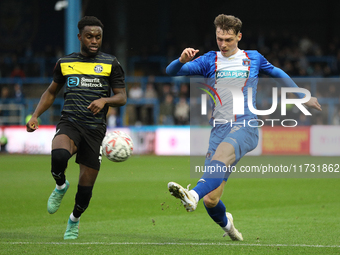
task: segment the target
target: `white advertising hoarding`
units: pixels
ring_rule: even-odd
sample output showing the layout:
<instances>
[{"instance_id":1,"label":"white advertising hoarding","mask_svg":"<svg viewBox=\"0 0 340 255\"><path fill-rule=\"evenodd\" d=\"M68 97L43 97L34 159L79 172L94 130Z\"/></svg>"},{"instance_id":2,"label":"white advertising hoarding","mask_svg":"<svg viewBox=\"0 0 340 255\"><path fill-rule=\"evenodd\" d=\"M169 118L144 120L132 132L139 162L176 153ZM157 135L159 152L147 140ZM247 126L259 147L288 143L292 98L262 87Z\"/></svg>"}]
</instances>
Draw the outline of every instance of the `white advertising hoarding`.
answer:
<instances>
[{"instance_id":1,"label":"white advertising hoarding","mask_svg":"<svg viewBox=\"0 0 340 255\"><path fill-rule=\"evenodd\" d=\"M333 126L317 125L315 126L311 126L310 145L310 154L313 156L340 156L340 126Z\"/></svg>"},{"instance_id":2,"label":"white advertising hoarding","mask_svg":"<svg viewBox=\"0 0 340 255\"><path fill-rule=\"evenodd\" d=\"M190 128L182 128L168 127L170 128L165 127L163 128L161 127L156 129L155 142L155 155L190 155Z\"/></svg>"},{"instance_id":3,"label":"white advertising hoarding","mask_svg":"<svg viewBox=\"0 0 340 255\"><path fill-rule=\"evenodd\" d=\"M146 133L126 128L122 128L108 129L108 132L115 130L121 130L129 134L135 142L134 154L154 153L157 155L193 155L201 156L206 154L208 146L208 141L210 134L210 128L202 128L194 129L187 127L158 127L154 130L150 130L147 134L152 133L156 134L149 139L146 139ZM50 154L51 150L51 142L55 133L55 126L40 126L38 130L32 133L28 133L25 126L13 126L0 128L0 136L3 131L8 140L8 143L6 148L9 153L42 154ZM311 126L310 135L310 154L313 156L340 156L340 126L331 126L322 125L318 126ZM262 155L262 133L259 129L259 143L256 149L246 155ZM144 143L137 142L142 139Z\"/></svg>"},{"instance_id":4,"label":"white advertising hoarding","mask_svg":"<svg viewBox=\"0 0 340 255\"><path fill-rule=\"evenodd\" d=\"M6 149L10 153L16 153L39 154L51 154L51 143L56 130L54 126L40 126L39 129L34 132L28 133L25 126L11 126L13 127L3 129L8 141Z\"/></svg>"}]
</instances>

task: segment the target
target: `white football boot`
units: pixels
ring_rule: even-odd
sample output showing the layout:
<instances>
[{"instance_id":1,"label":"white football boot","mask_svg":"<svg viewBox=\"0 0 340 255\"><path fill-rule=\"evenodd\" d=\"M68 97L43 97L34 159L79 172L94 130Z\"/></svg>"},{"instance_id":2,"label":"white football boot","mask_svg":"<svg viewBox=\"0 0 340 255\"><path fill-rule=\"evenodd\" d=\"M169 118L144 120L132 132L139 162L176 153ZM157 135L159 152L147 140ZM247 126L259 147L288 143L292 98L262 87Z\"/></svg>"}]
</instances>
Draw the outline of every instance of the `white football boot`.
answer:
<instances>
[{"instance_id":1,"label":"white football boot","mask_svg":"<svg viewBox=\"0 0 340 255\"><path fill-rule=\"evenodd\" d=\"M230 221L231 226L230 230L226 232L225 233L223 236L224 237L228 235L233 241L243 241L243 237L241 233L236 229L233 223L233 219L232 214L231 214L228 212L226 212L226 216L227 216L229 223Z\"/></svg>"},{"instance_id":2,"label":"white football boot","mask_svg":"<svg viewBox=\"0 0 340 255\"><path fill-rule=\"evenodd\" d=\"M184 188L180 185L174 182L169 182L168 184L168 188L172 196L173 196L181 200L182 203L187 211L190 212L194 211L197 207L197 202L193 196L190 193L188 189L190 185L188 185L187 189Z\"/></svg>"}]
</instances>

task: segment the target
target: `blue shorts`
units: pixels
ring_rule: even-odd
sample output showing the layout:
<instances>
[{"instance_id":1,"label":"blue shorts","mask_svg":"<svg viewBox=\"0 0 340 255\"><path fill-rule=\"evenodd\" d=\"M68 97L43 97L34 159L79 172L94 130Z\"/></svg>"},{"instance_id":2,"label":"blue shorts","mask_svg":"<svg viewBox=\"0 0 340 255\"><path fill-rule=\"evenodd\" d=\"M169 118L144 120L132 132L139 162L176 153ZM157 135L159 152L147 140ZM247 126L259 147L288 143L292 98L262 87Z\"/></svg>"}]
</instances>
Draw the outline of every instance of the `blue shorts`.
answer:
<instances>
[{"instance_id":1,"label":"blue shorts","mask_svg":"<svg viewBox=\"0 0 340 255\"><path fill-rule=\"evenodd\" d=\"M218 146L221 142L225 142L229 143L234 146L235 151L236 159L232 166L235 166L242 157L247 153L255 149L258 143L259 138L258 127L252 127L241 125L233 125L232 128L230 123L221 125L217 125L212 128L209 140L209 146L205 161L205 166L208 166ZM228 177L224 179L225 181ZM229 173L226 174L229 176Z\"/></svg>"}]
</instances>

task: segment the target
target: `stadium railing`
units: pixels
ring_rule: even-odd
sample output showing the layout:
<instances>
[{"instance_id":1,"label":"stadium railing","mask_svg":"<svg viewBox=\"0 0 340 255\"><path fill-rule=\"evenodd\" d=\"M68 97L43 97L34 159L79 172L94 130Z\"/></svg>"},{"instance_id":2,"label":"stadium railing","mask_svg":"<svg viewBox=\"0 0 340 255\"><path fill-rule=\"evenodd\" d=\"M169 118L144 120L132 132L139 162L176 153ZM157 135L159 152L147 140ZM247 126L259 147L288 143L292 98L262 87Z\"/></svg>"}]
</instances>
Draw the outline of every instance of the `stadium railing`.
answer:
<instances>
[{"instance_id":1,"label":"stadium railing","mask_svg":"<svg viewBox=\"0 0 340 255\"><path fill-rule=\"evenodd\" d=\"M43 90L47 88L48 84L52 81L52 77L43 77L41 78L0 78L0 86L5 85L10 86L17 83L23 86L33 84L32 88L39 87ZM12 111L20 114L16 115L15 123L20 122L22 126L25 124L25 120L24 116L31 114L34 110L39 101L41 94L35 96L37 97L29 97L25 98L25 102L18 106L18 111ZM55 125L58 121L63 105L63 99L62 94L57 97L52 107L41 116L41 123L48 125ZM339 97L329 98L318 97L320 104L326 106L325 108L327 116L327 123L323 124L332 124L332 119L340 103ZM153 122L158 125L159 121L159 115L160 103L158 99L152 99L143 98L139 99L128 99L127 105L141 105L148 104L153 105ZM166 83L171 84L179 88L182 83L189 83L190 79L186 77L153 77L151 82L158 85ZM309 84L312 95L317 95L317 87L323 80L308 77L306 78L298 78L298 82L300 83ZM150 77L144 76L139 77L127 76L126 79L126 83L139 83L144 91L145 90L147 83L150 82ZM324 78L324 84L340 82L338 78ZM125 118L126 110L126 106L121 107L120 113L123 120ZM4 103L0 98L0 104ZM14 99L10 102L13 103Z\"/></svg>"}]
</instances>

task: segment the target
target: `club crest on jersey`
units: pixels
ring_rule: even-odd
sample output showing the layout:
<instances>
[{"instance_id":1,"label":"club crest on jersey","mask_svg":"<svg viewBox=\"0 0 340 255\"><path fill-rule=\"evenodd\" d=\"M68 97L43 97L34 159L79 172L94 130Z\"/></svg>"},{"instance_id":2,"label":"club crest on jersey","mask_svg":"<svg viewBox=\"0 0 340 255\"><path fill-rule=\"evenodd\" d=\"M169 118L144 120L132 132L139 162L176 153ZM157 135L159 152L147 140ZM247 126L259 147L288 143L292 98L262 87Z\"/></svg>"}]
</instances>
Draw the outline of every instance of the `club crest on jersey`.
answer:
<instances>
[{"instance_id":1,"label":"club crest on jersey","mask_svg":"<svg viewBox=\"0 0 340 255\"><path fill-rule=\"evenodd\" d=\"M103 71L103 67L101 65L97 65L94 67L94 71L97 73L101 73Z\"/></svg>"},{"instance_id":2,"label":"club crest on jersey","mask_svg":"<svg viewBox=\"0 0 340 255\"><path fill-rule=\"evenodd\" d=\"M242 65L245 66L250 66L251 61L249 61L251 60L246 58L241 60L243 61Z\"/></svg>"}]
</instances>

